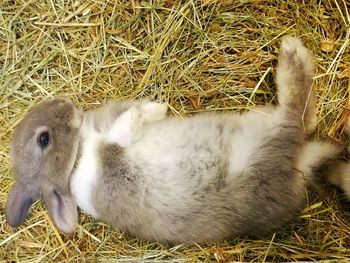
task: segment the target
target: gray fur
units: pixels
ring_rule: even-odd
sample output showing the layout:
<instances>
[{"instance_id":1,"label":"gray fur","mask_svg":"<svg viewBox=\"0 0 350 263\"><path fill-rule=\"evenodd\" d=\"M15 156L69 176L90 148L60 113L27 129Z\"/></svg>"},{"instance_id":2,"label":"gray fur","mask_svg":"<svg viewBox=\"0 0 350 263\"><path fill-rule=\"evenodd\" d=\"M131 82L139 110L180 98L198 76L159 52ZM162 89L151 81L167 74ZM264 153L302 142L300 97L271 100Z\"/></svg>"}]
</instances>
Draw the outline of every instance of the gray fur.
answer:
<instances>
[{"instance_id":1,"label":"gray fur","mask_svg":"<svg viewBox=\"0 0 350 263\"><path fill-rule=\"evenodd\" d=\"M250 112L242 115L234 114L201 114L182 120L172 117L161 119L162 114L149 117L148 110L153 108L142 107L142 102L124 103L112 103L98 110L84 113L79 135L77 131L69 129L65 122L73 117L61 118L59 123L51 123L50 116L55 116L57 112L46 111L47 106L55 110L56 101L45 102L33 109L16 129L14 140L14 167L16 186L30 180L26 191L34 193L26 196L35 199L43 195L50 214L61 231L68 232L74 231L76 207L70 191L74 193L79 206L91 207L82 202L90 199L96 217L131 234L148 240L167 241L174 243L215 241L235 236L260 235L271 233L294 219L305 205L307 186L312 182L314 169L326 159L326 155L335 156L339 151L322 144L306 142L304 126L315 119L313 100L308 100L311 93L312 70L312 57L297 39L288 37L283 41L277 72L279 103L276 107L268 106L258 110L264 114ZM31 139L37 126L43 125L60 132L57 140L69 140L72 144L62 141L62 145L54 145L50 151L38 151ZM13 202L19 194L15 186L7 205L7 219L14 227L24 220L12 220L13 217L23 219L18 207L27 207L31 199ZM69 184L78 183L73 180L80 170L93 178L90 192L80 200ZM136 134L134 140L127 135L119 136L118 140L127 139L125 144L113 143L114 126L122 117L130 127L130 134ZM95 148L88 144L99 142L96 151L97 164L92 171L81 166L83 161L95 159L83 155ZM63 216L57 216L57 204L64 205ZM31 170L29 177L19 171L20 167ZM36 152L34 165L27 158ZM35 118L43 120L36 123L27 120ZM317 149L329 149L320 155ZM38 112L39 107L46 110L45 114ZM108 141L103 140L104 134L108 134ZM24 153L19 152L21 147L26 147ZM85 174L80 174L82 181ZM115 127L126 128L122 125Z\"/></svg>"},{"instance_id":2,"label":"gray fur","mask_svg":"<svg viewBox=\"0 0 350 263\"><path fill-rule=\"evenodd\" d=\"M157 167L153 164L149 164L140 156L131 154L117 146L111 151L112 146L102 146L100 157L104 168L103 175L95 189L93 199L101 219L130 233L148 239L176 242L202 241L215 240L241 235L265 234L277 229L293 219L305 204L305 187L303 179L294 168L297 149L300 148L304 139L295 127L276 127L280 132L262 144L251 158L247 169L237 174L230 174L228 170L228 157L231 153L223 146L229 144L229 137L222 136L223 132L215 122L221 120L225 124L225 117L211 116L216 118L207 123L207 129L213 128L218 130L215 136L206 138L202 141L195 140L198 130L193 127L185 131L179 137L186 136L186 144L178 145L180 153L190 153L173 164L182 184L183 196L179 197L173 196L172 185L161 178L154 178L146 171L151 170L155 173L162 174L164 179L171 177L168 165L157 161ZM104 158L113 155L115 159L114 163L107 164ZM195 119L180 121L179 126L186 121L191 127ZM169 139L169 144L163 147L165 152L173 143ZM160 122L153 126L170 127ZM157 130L165 133L156 127L152 131L152 137ZM195 155L206 156L199 159L195 161ZM186 184L193 186L187 189ZM222 126L233 132L229 127ZM176 142L178 138L172 138Z\"/></svg>"}]
</instances>

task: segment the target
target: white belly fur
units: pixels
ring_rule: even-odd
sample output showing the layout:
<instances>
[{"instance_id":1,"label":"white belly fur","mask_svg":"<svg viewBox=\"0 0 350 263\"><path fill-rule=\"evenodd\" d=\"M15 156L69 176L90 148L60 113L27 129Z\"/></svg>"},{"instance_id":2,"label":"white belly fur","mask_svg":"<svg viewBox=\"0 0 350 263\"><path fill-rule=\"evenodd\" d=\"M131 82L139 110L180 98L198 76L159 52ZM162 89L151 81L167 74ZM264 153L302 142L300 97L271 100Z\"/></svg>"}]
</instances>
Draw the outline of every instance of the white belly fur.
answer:
<instances>
[{"instance_id":1,"label":"white belly fur","mask_svg":"<svg viewBox=\"0 0 350 263\"><path fill-rule=\"evenodd\" d=\"M79 207L85 212L95 217L98 216L91 199L92 188L95 183L97 179L97 171L98 167L97 158L97 149L99 142L98 134L94 134L84 138L82 147L81 158L77 167L72 176L71 181L71 190L74 196Z\"/></svg>"}]
</instances>

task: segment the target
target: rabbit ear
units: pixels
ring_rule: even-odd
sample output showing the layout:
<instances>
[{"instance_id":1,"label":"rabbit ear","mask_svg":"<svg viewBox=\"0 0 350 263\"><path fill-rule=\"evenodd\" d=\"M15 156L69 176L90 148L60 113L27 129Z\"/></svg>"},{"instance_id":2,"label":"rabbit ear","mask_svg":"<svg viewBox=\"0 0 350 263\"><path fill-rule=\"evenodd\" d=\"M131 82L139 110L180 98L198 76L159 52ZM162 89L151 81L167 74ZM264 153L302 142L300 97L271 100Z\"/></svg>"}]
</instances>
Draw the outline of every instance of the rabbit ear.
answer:
<instances>
[{"instance_id":1,"label":"rabbit ear","mask_svg":"<svg viewBox=\"0 0 350 263\"><path fill-rule=\"evenodd\" d=\"M78 222L77 204L71 194L62 194L56 190L51 191L51 192L44 194L44 201L48 210L49 216L54 222L56 226L61 232L66 233L70 233L74 232L77 226Z\"/></svg>"},{"instance_id":2,"label":"rabbit ear","mask_svg":"<svg viewBox=\"0 0 350 263\"><path fill-rule=\"evenodd\" d=\"M161 120L165 118L167 113L168 108L166 104L160 103L155 102L145 101L139 106L144 122L153 122Z\"/></svg>"},{"instance_id":3,"label":"rabbit ear","mask_svg":"<svg viewBox=\"0 0 350 263\"><path fill-rule=\"evenodd\" d=\"M30 189L30 187L27 187L21 184L15 184L11 190L9 197L6 204L6 217L8 224L12 226L12 227L16 227L22 224L27 216L30 208L33 203L35 199L34 193Z\"/></svg>"}]
</instances>

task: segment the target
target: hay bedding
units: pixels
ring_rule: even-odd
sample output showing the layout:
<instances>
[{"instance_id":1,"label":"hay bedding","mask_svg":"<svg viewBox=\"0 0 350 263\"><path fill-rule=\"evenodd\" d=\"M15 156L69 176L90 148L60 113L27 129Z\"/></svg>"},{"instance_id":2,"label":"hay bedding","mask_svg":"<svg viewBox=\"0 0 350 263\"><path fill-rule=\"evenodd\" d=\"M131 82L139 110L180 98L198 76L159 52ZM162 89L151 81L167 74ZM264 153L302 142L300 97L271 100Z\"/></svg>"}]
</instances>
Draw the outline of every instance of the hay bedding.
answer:
<instances>
[{"instance_id":1,"label":"hay bedding","mask_svg":"<svg viewBox=\"0 0 350 263\"><path fill-rule=\"evenodd\" d=\"M108 100L117 99L148 98L169 103L172 114L182 116L196 112L209 111L249 110L253 106L275 101L276 89L273 80L281 35L287 34L300 36L315 55L316 71L314 86L317 94L319 121L316 137L343 140L341 125L343 121L342 114L347 108L350 71L349 41L350 23L349 10L350 4L347 0L295 1L223 0L181 1L142 1L96 0L80 1L48 0L3 0L0 4L0 137L0 259L5 262L18 261L25 262L52 261L56 262L108 260L115 259L122 261L190 261L251 261L344 260L350 257L350 242L349 205L336 190L330 187L322 189L318 197L313 198L302 216L286 229L265 239L253 240L235 239L217 244L168 247L128 237L119 231L81 214L79 227L76 234L71 236L60 235L51 223L41 201L34 206L24 226L19 229L11 229L5 222L4 207L8 192L13 182L9 152L9 144L13 128L29 107L50 96L68 96L84 109L94 108Z\"/></svg>"}]
</instances>

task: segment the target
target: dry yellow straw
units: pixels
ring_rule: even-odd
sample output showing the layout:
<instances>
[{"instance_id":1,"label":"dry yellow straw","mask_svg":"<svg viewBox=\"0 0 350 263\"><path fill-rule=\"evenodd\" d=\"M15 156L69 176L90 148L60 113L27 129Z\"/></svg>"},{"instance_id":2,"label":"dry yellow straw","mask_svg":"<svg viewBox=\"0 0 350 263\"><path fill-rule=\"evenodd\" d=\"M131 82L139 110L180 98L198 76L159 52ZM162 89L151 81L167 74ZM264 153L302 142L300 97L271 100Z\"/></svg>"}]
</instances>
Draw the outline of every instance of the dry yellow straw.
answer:
<instances>
[{"instance_id":1,"label":"dry yellow straw","mask_svg":"<svg viewBox=\"0 0 350 263\"><path fill-rule=\"evenodd\" d=\"M182 117L201 112L253 111L253 106L276 102L275 72L281 37L286 34L298 35L315 56L314 86L317 104L318 124L314 138L344 142L346 137L342 130L350 115L349 84L350 61L349 38L350 19L349 15L350 5L346 0L311 1L215 0L152 0L138 1L110 0L106 1L86 0L67 1L3 0L0 4L0 231L0 262L93 262L97 261L146 262L278 262L330 260L327 262L338 262L350 259L350 241L349 204L335 188L325 186L309 198L309 205L296 220L276 234L256 240L236 238L217 244L200 244L172 246L139 240L80 213L77 233L69 236L58 234L40 201L34 205L24 225L14 230L6 222L4 212L5 202L13 182L9 147L14 128L29 108L47 97L57 96L70 97L81 109L94 109L109 100L144 98L166 102L174 115Z\"/></svg>"}]
</instances>

